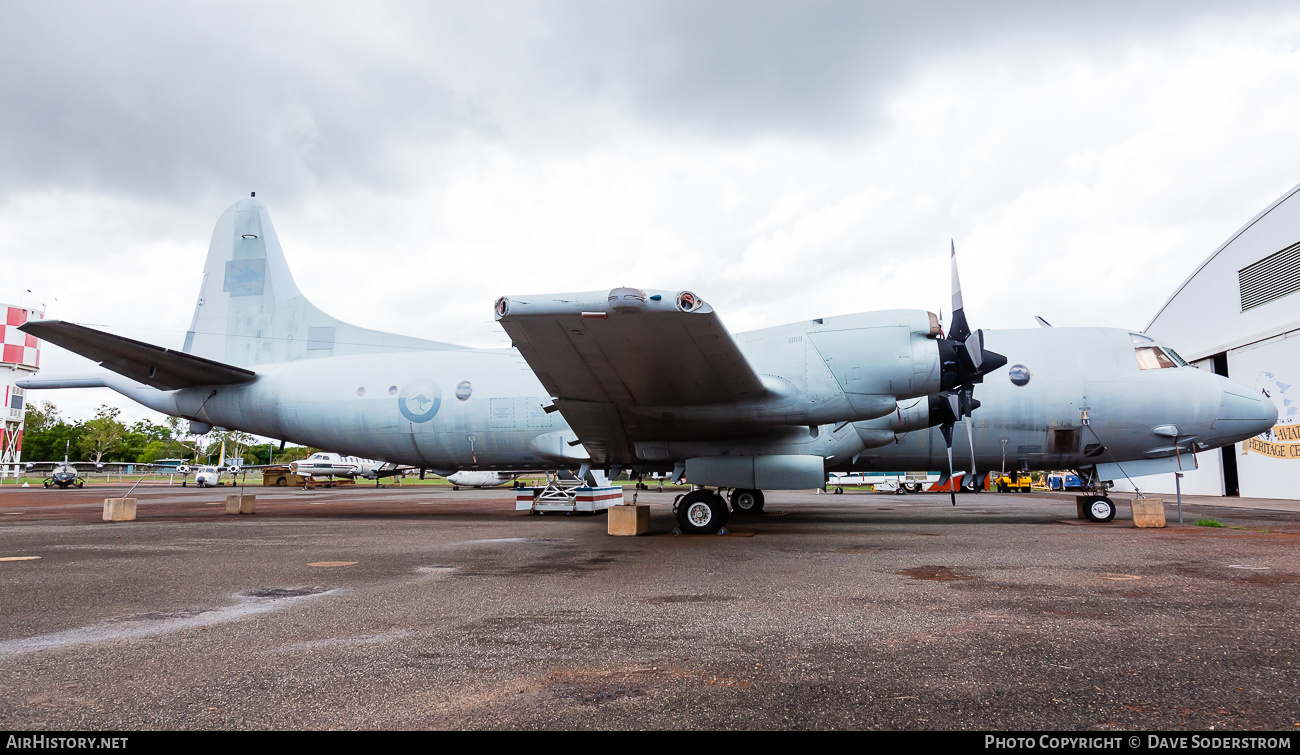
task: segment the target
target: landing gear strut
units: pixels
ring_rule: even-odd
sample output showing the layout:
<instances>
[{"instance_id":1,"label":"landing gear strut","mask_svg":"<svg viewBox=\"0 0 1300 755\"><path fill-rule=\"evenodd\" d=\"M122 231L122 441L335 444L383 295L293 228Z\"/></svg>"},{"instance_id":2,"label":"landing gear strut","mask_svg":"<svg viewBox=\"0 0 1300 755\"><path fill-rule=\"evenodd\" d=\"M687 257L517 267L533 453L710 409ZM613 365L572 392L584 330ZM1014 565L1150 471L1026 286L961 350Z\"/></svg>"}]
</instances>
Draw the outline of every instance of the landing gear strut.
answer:
<instances>
[{"instance_id":1,"label":"landing gear strut","mask_svg":"<svg viewBox=\"0 0 1300 755\"><path fill-rule=\"evenodd\" d=\"M1084 515L1089 521L1101 523L1112 521L1117 511L1115 504L1108 496L1108 482L1099 479L1095 468L1075 470L1082 483L1083 491L1090 494L1084 501L1083 509Z\"/></svg>"},{"instance_id":2,"label":"landing gear strut","mask_svg":"<svg viewBox=\"0 0 1300 755\"><path fill-rule=\"evenodd\" d=\"M686 493L676 505L676 514L680 530L684 534L714 534L720 531L726 523L729 514L727 506L721 495L714 491L702 489Z\"/></svg>"},{"instance_id":3,"label":"landing gear strut","mask_svg":"<svg viewBox=\"0 0 1300 755\"><path fill-rule=\"evenodd\" d=\"M732 511L737 514L745 515L758 514L762 513L764 504L764 495L762 491L751 489L734 489L729 497Z\"/></svg>"}]
</instances>

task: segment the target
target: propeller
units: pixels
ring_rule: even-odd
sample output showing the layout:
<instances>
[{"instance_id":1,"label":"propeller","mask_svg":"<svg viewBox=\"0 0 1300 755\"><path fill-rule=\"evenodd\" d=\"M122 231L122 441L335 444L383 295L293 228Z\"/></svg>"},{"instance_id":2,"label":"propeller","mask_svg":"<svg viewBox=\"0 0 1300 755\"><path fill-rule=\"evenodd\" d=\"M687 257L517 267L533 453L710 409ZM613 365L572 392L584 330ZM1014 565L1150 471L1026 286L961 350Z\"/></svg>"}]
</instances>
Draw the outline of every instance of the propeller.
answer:
<instances>
[{"instance_id":1,"label":"propeller","mask_svg":"<svg viewBox=\"0 0 1300 755\"><path fill-rule=\"evenodd\" d=\"M984 349L984 334L982 330L971 332L965 315L955 254L955 241L951 243L952 325L946 337L938 340L941 368L941 393L929 396L931 419L940 419L940 428L945 440L949 465L949 481L954 475L952 452L953 431L956 422L970 417L981 403L973 397L975 384L983 382L983 376L1007 365L1006 356ZM971 478L976 477L976 463L971 422L965 422L971 453ZM956 502L955 486L950 492L953 506Z\"/></svg>"}]
</instances>

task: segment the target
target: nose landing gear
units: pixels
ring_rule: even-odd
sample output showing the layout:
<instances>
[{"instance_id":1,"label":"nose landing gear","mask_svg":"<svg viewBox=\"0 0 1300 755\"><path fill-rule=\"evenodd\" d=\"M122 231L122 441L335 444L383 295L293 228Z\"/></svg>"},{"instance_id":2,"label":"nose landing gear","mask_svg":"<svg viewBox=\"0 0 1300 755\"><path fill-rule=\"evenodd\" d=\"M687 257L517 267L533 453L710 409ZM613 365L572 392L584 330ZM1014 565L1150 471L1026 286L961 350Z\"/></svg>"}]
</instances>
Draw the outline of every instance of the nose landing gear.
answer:
<instances>
[{"instance_id":1,"label":"nose landing gear","mask_svg":"<svg viewBox=\"0 0 1300 755\"><path fill-rule=\"evenodd\" d=\"M1109 497L1093 495L1087 498L1084 502L1083 509L1085 517L1092 522L1104 523L1113 520L1116 513L1116 506Z\"/></svg>"}]
</instances>

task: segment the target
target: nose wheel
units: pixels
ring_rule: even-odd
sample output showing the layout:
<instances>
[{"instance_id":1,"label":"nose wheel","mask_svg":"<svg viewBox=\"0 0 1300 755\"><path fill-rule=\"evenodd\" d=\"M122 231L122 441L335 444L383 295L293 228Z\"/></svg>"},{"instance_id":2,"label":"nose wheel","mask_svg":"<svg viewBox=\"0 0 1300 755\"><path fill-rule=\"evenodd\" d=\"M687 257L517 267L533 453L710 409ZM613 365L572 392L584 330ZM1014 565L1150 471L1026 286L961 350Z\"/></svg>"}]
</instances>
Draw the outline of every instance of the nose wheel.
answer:
<instances>
[{"instance_id":1,"label":"nose wheel","mask_svg":"<svg viewBox=\"0 0 1300 755\"><path fill-rule=\"evenodd\" d=\"M716 534L725 526L729 513L726 503L720 494L715 491L701 489L685 494L676 506L676 514L680 530L684 534Z\"/></svg>"},{"instance_id":2,"label":"nose wheel","mask_svg":"<svg viewBox=\"0 0 1300 755\"><path fill-rule=\"evenodd\" d=\"M1089 521L1101 523L1112 521L1116 513L1116 507L1112 500L1104 496L1091 496L1084 502L1084 515Z\"/></svg>"}]
</instances>

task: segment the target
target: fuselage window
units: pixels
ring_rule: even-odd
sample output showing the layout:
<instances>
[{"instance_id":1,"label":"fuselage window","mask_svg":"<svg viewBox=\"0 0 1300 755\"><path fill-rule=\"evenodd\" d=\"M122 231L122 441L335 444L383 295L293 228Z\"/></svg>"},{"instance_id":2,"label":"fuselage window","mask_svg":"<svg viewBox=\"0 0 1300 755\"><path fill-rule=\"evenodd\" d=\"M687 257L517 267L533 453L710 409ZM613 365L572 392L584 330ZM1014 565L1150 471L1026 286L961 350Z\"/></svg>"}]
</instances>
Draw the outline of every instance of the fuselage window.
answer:
<instances>
[{"instance_id":1,"label":"fuselage window","mask_svg":"<svg viewBox=\"0 0 1300 755\"><path fill-rule=\"evenodd\" d=\"M1175 368L1179 366L1176 362L1159 347L1150 346L1148 347L1137 347L1136 353L1138 365L1141 370Z\"/></svg>"}]
</instances>

